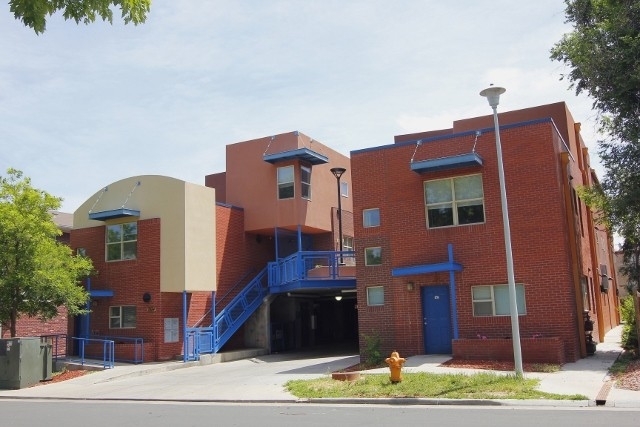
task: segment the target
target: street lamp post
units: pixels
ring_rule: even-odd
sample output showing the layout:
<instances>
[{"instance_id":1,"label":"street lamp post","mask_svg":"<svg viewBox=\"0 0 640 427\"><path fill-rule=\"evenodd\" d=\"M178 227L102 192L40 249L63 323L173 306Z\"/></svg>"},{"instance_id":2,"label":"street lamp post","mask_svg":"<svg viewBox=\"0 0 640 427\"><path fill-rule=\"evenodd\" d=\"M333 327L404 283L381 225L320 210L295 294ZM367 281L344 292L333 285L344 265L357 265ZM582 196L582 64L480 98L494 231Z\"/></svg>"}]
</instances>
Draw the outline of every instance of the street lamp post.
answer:
<instances>
[{"instance_id":1,"label":"street lamp post","mask_svg":"<svg viewBox=\"0 0 640 427\"><path fill-rule=\"evenodd\" d=\"M337 216L338 220L339 228L339 240L340 256L339 263L343 265L343 257L342 253L343 249L342 224L341 199L341 195L340 180L342 175L346 172L346 168L337 167L329 169L333 173L337 180L338 204Z\"/></svg>"},{"instance_id":2,"label":"street lamp post","mask_svg":"<svg viewBox=\"0 0 640 427\"><path fill-rule=\"evenodd\" d=\"M504 173L497 109L499 102L500 95L506 91L505 88L492 86L481 91L479 95L486 97L493 111L499 177L505 245L507 267L510 313L514 356L515 372L517 377L523 377L523 370L517 304L514 270L508 209Z\"/></svg>"}]
</instances>

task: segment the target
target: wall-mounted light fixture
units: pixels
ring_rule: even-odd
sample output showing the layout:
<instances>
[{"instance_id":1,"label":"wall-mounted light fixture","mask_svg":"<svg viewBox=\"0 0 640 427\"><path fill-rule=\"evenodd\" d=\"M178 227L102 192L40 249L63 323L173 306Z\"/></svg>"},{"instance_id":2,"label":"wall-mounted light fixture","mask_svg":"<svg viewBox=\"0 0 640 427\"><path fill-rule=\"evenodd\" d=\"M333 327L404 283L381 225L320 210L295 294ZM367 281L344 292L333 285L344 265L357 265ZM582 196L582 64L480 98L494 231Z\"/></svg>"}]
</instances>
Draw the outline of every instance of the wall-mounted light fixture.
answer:
<instances>
[{"instance_id":1,"label":"wall-mounted light fixture","mask_svg":"<svg viewBox=\"0 0 640 427\"><path fill-rule=\"evenodd\" d=\"M413 291L415 287L415 283L413 282L408 282L407 285L407 290L409 291Z\"/></svg>"},{"instance_id":2,"label":"wall-mounted light fixture","mask_svg":"<svg viewBox=\"0 0 640 427\"><path fill-rule=\"evenodd\" d=\"M143 302L148 303L150 302L152 298L150 293L147 292L143 294Z\"/></svg>"}]
</instances>

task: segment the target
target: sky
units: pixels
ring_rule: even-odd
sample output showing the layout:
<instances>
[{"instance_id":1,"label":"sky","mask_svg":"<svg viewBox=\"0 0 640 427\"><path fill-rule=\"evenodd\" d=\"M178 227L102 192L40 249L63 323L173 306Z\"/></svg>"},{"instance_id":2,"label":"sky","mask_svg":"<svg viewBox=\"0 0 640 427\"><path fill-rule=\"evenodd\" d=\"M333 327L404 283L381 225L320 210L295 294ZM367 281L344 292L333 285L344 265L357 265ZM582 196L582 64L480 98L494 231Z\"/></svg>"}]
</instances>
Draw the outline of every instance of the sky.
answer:
<instances>
[{"instance_id":1,"label":"sky","mask_svg":"<svg viewBox=\"0 0 640 427\"><path fill-rule=\"evenodd\" d=\"M86 25L64 20L60 13L49 18L45 34L37 35L14 18L6 1L0 8L0 176L10 167L23 171L35 187L63 198L62 211L71 213L105 186L129 176L159 174L203 185L205 175L225 171L225 145L297 130L346 155L353 150L392 144L394 135L452 127L453 120L492 114L491 108L478 92L492 84L507 88L500 101L499 112L564 101L581 127L598 176L603 176L597 155L596 113L591 109L592 100L584 95L577 96L562 75L571 71L564 64L550 61L549 50L571 28L565 21L563 0L514 1L510 0L394 0L313 1L296 0L174 0L153 2L146 24L126 26L115 11L113 25L101 21Z\"/></svg>"}]
</instances>

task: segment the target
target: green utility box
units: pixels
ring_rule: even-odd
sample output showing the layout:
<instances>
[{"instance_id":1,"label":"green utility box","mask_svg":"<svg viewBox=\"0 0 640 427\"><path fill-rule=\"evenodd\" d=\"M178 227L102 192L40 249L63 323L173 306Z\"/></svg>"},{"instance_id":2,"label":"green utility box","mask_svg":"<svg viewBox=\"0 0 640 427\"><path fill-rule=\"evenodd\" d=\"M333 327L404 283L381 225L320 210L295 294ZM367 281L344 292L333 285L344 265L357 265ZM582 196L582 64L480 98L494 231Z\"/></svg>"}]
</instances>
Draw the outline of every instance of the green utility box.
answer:
<instances>
[{"instance_id":1,"label":"green utility box","mask_svg":"<svg viewBox=\"0 0 640 427\"><path fill-rule=\"evenodd\" d=\"M52 363L51 346L47 341L43 341L38 337L24 337L22 338L0 339L0 389L18 389L32 386L45 379L51 379L51 369Z\"/></svg>"}]
</instances>

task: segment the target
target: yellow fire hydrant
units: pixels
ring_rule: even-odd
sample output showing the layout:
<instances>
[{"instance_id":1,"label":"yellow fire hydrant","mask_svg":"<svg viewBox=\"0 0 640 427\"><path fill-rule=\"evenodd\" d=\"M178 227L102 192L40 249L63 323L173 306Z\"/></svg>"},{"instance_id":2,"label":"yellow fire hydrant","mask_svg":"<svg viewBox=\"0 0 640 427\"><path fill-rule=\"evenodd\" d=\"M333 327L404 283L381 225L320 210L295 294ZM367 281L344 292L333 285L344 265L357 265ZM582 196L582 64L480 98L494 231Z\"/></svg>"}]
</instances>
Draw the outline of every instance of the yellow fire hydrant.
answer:
<instances>
[{"instance_id":1,"label":"yellow fire hydrant","mask_svg":"<svg viewBox=\"0 0 640 427\"><path fill-rule=\"evenodd\" d=\"M390 381L393 383L397 383L402 381L401 369L406 360L405 358L400 358L398 351L393 351L390 356L390 357L385 359L385 362L389 365L390 373Z\"/></svg>"}]
</instances>

